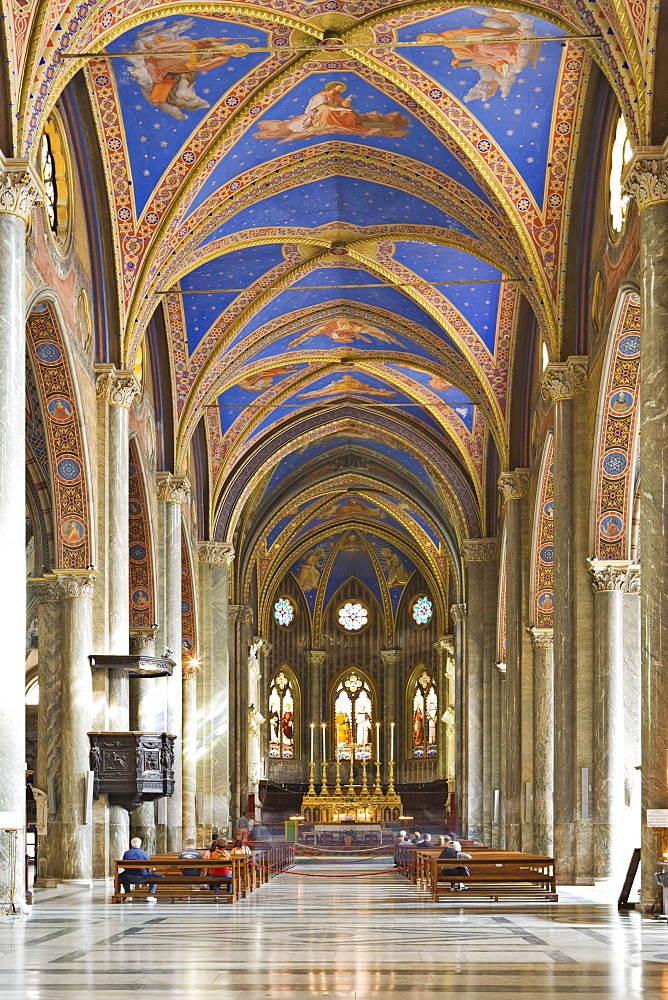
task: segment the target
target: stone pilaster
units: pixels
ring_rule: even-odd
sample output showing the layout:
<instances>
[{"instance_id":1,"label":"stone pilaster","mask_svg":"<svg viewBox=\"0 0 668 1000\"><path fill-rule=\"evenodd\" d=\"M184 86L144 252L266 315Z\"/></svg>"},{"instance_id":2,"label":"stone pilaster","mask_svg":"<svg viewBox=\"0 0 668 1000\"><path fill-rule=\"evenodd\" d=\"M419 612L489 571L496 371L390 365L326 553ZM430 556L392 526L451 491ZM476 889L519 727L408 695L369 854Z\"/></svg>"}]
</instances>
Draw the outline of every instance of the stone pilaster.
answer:
<instances>
[{"instance_id":1,"label":"stone pilaster","mask_svg":"<svg viewBox=\"0 0 668 1000\"><path fill-rule=\"evenodd\" d=\"M310 736L308 732L308 725L312 722L317 726L329 723L325 706L323 679L324 668L326 660L326 652L318 650L306 650L304 654L306 668L308 699L308 718L304 715L301 726L302 742L302 759L306 757L305 748L309 746ZM316 764L322 763L322 741L321 732L316 731L314 742L314 758ZM334 759L331 726L327 725L328 746L330 757Z\"/></svg>"},{"instance_id":2,"label":"stone pilaster","mask_svg":"<svg viewBox=\"0 0 668 1000\"><path fill-rule=\"evenodd\" d=\"M202 663L197 685L198 707L198 729L197 738L198 754L197 773L198 837L203 844L210 836L212 830L229 831L230 821L230 670L228 628L229 582L230 568L234 558L234 550L231 544L223 542L200 542L198 546L199 569L198 614L199 651Z\"/></svg>"},{"instance_id":3,"label":"stone pilaster","mask_svg":"<svg viewBox=\"0 0 668 1000\"><path fill-rule=\"evenodd\" d=\"M60 880L90 880L92 876L92 823L86 813L86 781L89 768L89 733L92 717L92 692L91 669L88 659L92 640L92 601L96 573L61 570L30 581L39 591L41 604L58 605L39 615L48 629L44 636L44 676L47 683L44 707L40 688L41 735L46 737L39 747L39 764L40 780L46 779L47 795L50 787L56 800L48 809L55 819L49 828L45 878ZM51 699L54 703L54 716L60 719L59 734L49 732L52 722L48 711ZM60 686L52 673L54 662L59 669ZM57 636L51 631L58 626Z\"/></svg>"},{"instance_id":4,"label":"stone pilaster","mask_svg":"<svg viewBox=\"0 0 668 1000\"><path fill-rule=\"evenodd\" d=\"M660 891L654 881L655 863L668 848L668 829L647 827L646 809L668 808L668 754L666 748L665 721L668 716L668 507L664 499L668 476L668 275L665 258L668 235L668 141L662 147L642 148L636 151L626 172L626 190L636 202L639 214L641 289L641 369L639 430L642 477L642 514L640 528L642 563L641 614L642 630L642 871L641 906L648 911L658 905Z\"/></svg>"},{"instance_id":5,"label":"stone pilaster","mask_svg":"<svg viewBox=\"0 0 668 1000\"><path fill-rule=\"evenodd\" d=\"M463 678L466 624L466 603L458 603L451 606L450 613L453 624L453 632L455 667L455 731L456 747L455 796L457 815L457 830L452 832L461 832L464 815L464 799L463 776L466 770L465 745L466 747L465 730L466 708L464 701L464 689Z\"/></svg>"},{"instance_id":6,"label":"stone pilaster","mask_svg":"<svg viewBox=\"0 0 668 1000\"><path fill-rule=\"evenodd\" d=\"M200 667L199 661L192 658L182 664L182 817L183 839L196 838L197 829L196 820L196 773L197 751L197 677Z\"/></svg>"},{"instance_id":7,"label":"stone pilaster","mask_svg":"<svg viewBox=\"0 0 668 1000\"><path fill-rule=\"evenodd\" d=\"M254 795L255 809L255 818L259 820L259 783L262 777L264 751L267 745L266 730L268 707L268 698L267 679L268 659L273 646L266 638L253 635L249 653L248 668L247 750L250 793Z\"/></svg>"},{"instance_id":8,"label":"stone pilaster","mask_svg":"<svg viewBox=\"0 0 668 1000\"><path fill-rule=\"evenodd\" d=\"M454 643L452 635L440 637L434 644L434 648L437 652L438 660L437 692L439 709L438 738L438 753L437 760L439 777L443 776L449 781L449 791L454 781L455 766L454 725Z\"/></svg>"},{"instance_id":9,"label":"stone pilaster","mask_svg":"<svg viewBox=\"0 0 668 1000\"><path fill-rule=\"evenodd\" d=\"M0 600L3 616L3 687L0 712L0 828L16 829L16 833L0 833L0 908L21 911L25 908L23 858L25 819L25 638L26 594L21 582L25 577L25 501L23 488L16 488L25 480L25 431L23 414L25 407L25 256L26 224L42 187L28 161L6 159L0 154L0 420L0 550L2 554L2 572L0 580Z\"/></svg>"},{"instance_id":10,"label":"stone pilaster","mask_svg":"<svg viewBox=\"0 0 668 1000\"><path fill-rule=\"evenodd\" d=\"M231 712L230 723L231 819L233 824L246 812L250 787L247 747L248 703L248 660L252 641L253 613L252 608L242 605L229 605L229 651L231 672L230 701Z\"/></svg>"},{"instance_id":11,"label":"stone pilaster","mask_svg":"<svg viewBox=\"0 0 668 1000\"><path fill-rule=\"evenodd\" d=\"M554 782L554 682L553 629L531 627L530 632L533 656L533 707L534 721L533 806L534 853L545 856L553 857L554 843L554 815L553 804Z\"/></svg>"},{"instance_id":12,"label":"stone pilaster","mask_svg":"<svg viewBox=\"0 0 668 1000\"><path fill-rule=\"evenodd\" d=\"M576 623L575 590L575 397L587 391L587 358L570 357L567 362L549 365L543 375L542 390L544 398L552 401L554 417L554 672L559 681L555 685L554 732L554 850L562 881L574 878L576 867L576 814L577 792L580 784L576 766Z\"/></svg>"},{"instance_id":13,"label":"stone pilaster","mask_svg":"<svg viewBox=\"0 0 668 1000\"><path fill-rule=\"evenodd\" d=\"M408 756L409 736L405 731L404 713L400 709L400 703L397 695L403 659L403 652L398 649L380 650L381 659L383 664L383 682L382 689L384 693L382 718L383 748L381 752L381 758L383 762L382 779L385 783L389 782L390 739L391 723L395 722L395 760L398 764ZM401 769L398 765L395 771L395 782L401 773Z\"/></svg>"},{"instance_id":14,"label":"stone pilaster","mask_svg":"<svg viewBox=\"0 0 668 1000\"><path fill-rule=\"evenodd\" d=\"M483 783L484 735L484 692L486 667L491 668L490 641L493 635L494 612L496 603L496 573L498 546L496 538L464 540L462 547L465 570L467 621L465 648L464 681L466 708L466 770L463 777L468 838L479 842L483 840L484 814Z\"/></svg>"},{"instance_id":15,"label":"stone pilaster","mask_svg":"<svg viewBox=\"0 0 668 1000\"><path fill-rule=\"evenodd\" d=\"M621 877L629 851L626 833L625 796L625 769L624 640L624 595L636 591L639 583L639 566L620 561L608 562L589 560L589 567L593 578L594 606L594 742L593 768L594 878Z\"/></svg>"},{"instance_id":16,"label":"stone pilaster","mask_svg":"<svg viewBox=\"0 0 668 1000\"><path fill-rule=\"evenodd\" d=\"M184 477L162 472L157 474L158 518L158 547L160 626L158 642L163 642L175 664L172 676L166 679L166 707L165 730L176 736L174 769L175 783L174 794L166 800L166 850L182 850L182 702L181 583L182 568L181 551L181 529L182 518L181 505L189 498L190 488L188 481Z\"/></svg>"},{"instance_id":17,"label":"stone pilaster","mask_svg":"<svg viewBox=\"0 0 668 1000\"><path fill-rule=\"evenodd\" d=\"M525 468L500 475L498 486L505 504L506 600L505 614L506 624L506 651L505 786L502 791L504 803L506 845L508 850L521 850L522 804L522 640L523 614L523 502L528 492L529 476Z\"/></svg>"}]
</instances>

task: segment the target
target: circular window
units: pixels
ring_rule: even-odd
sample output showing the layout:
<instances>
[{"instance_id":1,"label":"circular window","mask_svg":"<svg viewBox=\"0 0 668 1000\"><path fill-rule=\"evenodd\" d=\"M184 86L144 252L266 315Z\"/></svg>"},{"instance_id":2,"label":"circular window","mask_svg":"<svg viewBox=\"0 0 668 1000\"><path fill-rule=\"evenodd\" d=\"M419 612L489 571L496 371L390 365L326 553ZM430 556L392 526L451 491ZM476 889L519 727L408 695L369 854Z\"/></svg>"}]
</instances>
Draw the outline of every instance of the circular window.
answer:
<instances>
[{"instance_id":1,"label":"circular window","mask_svg":"<svg viewBox=\"0 0 668 1000\"><path fill-rule=\"evenodd\" d=\"M431 619L433 612L433 606L432 602L428 597L423 595L417 598L412 609L412 617L416 624L421 625L426 625Z\"/></svg>"},{"instance_id":2,"label":"circular window","mask_svg":"<svg viewBox=\"0 0 668 1000\"><path fill-rule=\"evenodd\" d=\"M622 175L624 168L633 155L633 150L627 134L627 129L624 117L620 116L617 126L611 154L609 182L609 206L612 228L615 233L621 233L627 214L629 199L622 191Z\"/></svg>"},{"instance_id":3,"label":"circular window","mask_svg":"<svg viewBox=\"0 0 668 1000\"><path fill-rule=\"evenodd\" d=\"M39 147L41 177L44 191L44 209L48 229L58 249L62 254L67 249L71 233L70 218L70 174L67 148L58 116L54 113L46 123Z\"/></svg>"},{"instance_id":4,"label":"circular window","mask_svg":"<svg viewBox=\"0 0 668 1000\"><path fill-rule=\"evenodd\" d=\"M361 603L348 602L339 609L339 623L346 631L357 631L364 627L368 622L368 611Z\"/></svg>"},{"instance_id":5,"label":"circular window","mask_svg":"<svg viewBox=\"0 0 668 1000\"><path fill-rule=\"evenodd\" d=\"M290 625L294 621L295 613L292 603L286 598L281 597L277 600L274 606L274 616L279 625L286 627Z\"/></svg>"}]
</instances>

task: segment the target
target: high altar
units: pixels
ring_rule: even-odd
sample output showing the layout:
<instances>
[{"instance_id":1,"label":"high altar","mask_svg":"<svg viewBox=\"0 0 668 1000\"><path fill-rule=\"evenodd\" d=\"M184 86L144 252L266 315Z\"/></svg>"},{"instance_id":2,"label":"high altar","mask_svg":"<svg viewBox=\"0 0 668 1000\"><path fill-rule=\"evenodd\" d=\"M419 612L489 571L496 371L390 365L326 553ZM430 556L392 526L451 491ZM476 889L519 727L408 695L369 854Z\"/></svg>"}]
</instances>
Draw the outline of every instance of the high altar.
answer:
<instances>
[{"instance_id":1,"label":"high altar","mask_svg":"<svg viewBox=\"0 0 668 1000\"><path fill-rule=\"evenodd\" d=\"M390 762L389 784L385 792L380 783L380 761L375 761L375 785L370 789L367 779L367 760L360 761L362 769L362 782L357 790L354 781L354 762L351 754L348 771L348 780L345 788L341 783L341 760L335 761L335 787L330 793L327 783L327 764L323 762L321 790L317 793L314 782L315 765L312 761L309 766L309 789L302 800L301 813L307 822L338 823L377 823L397 822L403 813L401 800L394 787L394 761Z\"/></svg>"}]
</instances>

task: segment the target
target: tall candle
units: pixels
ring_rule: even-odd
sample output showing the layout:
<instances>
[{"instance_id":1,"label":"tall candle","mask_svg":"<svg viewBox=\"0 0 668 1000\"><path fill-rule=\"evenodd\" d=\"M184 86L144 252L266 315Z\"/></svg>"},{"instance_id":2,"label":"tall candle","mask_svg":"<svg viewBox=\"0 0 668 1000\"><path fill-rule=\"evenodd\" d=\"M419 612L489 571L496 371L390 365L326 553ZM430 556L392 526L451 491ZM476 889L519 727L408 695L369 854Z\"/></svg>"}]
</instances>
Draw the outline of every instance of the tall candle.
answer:
<instances>
[{"instance_id":1,"label":"tall candle","mask_svg":"<svg viewBox=\"0 0 668 1000\"><path fill-rule=\"evenodd\" d=\"M326 751L326 723L323 722L321 725L322 727L322 757L324 763L327 760Z\"/></svg>"},{"instance_id":2,"label":"tall candle","mask_svg":"<svg viewBox=\"0 0 668 1000\"><path fill-rule=\"evenodd\" d=\"M394 762L394 732L395 724L393 721L391 724L391 747L390 760Z\"/></svg>"},{"instance_id":3,"label":"tall candle","mask_svg":"<svg viewBox=\"0 0 668 1000\"><path fill-rule=\"evenodd\" d=\"M380 723L376 721L376 760L380 760Z\"/></svg>"},{"instance_id":4,"label":"tall candle","mask_svg":"<svg viewBox=\"0 0 668 1000\"><path fill-rule=\"evenodd\" d=\"M310 726L311 733L310 734L310 761L313 762L314 760L314 723L311 723Z\"/></svg>"}]
</instances>

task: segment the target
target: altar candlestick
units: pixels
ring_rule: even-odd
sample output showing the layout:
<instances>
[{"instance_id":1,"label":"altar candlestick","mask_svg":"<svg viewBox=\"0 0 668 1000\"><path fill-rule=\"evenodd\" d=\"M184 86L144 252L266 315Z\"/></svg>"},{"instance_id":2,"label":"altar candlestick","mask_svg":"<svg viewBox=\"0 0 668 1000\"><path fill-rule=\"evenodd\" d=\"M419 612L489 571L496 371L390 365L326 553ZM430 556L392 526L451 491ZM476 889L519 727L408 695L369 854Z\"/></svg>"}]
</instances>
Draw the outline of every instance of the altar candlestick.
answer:
<instances>
[{"instance_id":1,"label":"altar candlestick","mask_svg":"<svg viewBox=\"0 0 668 1000\"><path fill-rule=\"evenodd\" d=\"M379 760L380 758L380 722L376 722L376 759Z\"/></svg>"},{"instance_id":2,"label":"altar candlestick","mask_svg":"<svg viewBox=\"0 0 668 1000\"><path fill-rule=\"evenodd\" d=\"M393 721L391 724L391 747L390 760L393 761L394 759L394 732L395 724Z\"/></svg>"},{"instance_id":3,"label":"altar candlestick","mask_svg":"<svg viewBox=\"0 0 668 1000\"><path fill-rule=\"evenodd\" d=\"M310 726L311 733L310 734L310 761L314 761L314 723L311 723Z\"/></svg>"},{"instance_id":4,"label":"altar candlestick","mask_svg":"<svg viewBox=\"0 0 668 1000\"><path fill-rule=\"evenodd\" d=\"M326 723L321 723L322 731L322 753L323 761L327 761L326 750Z\"/></svg>"}]
</instances>

